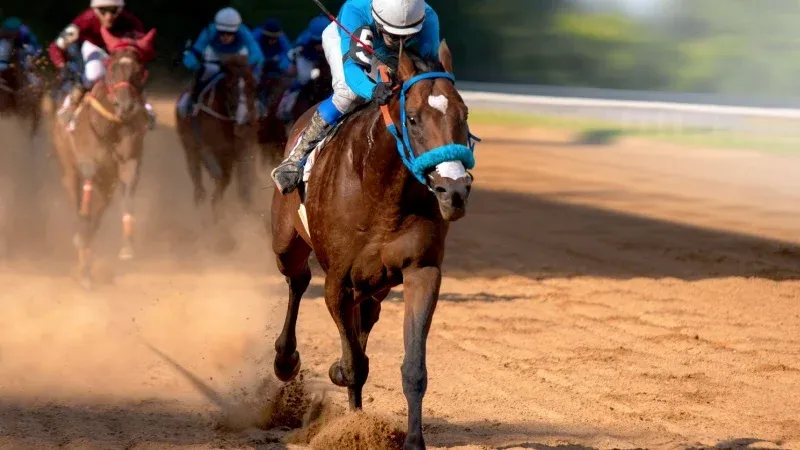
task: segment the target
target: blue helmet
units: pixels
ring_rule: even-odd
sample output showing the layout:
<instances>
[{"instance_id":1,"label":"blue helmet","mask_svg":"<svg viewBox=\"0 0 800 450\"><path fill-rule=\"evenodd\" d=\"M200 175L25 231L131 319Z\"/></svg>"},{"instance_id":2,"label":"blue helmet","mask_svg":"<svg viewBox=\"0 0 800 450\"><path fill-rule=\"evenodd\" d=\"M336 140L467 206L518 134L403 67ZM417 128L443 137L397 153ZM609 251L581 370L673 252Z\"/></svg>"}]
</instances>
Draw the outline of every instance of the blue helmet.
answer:
<instances>
[{"instance_id":1,"label":"blue helmet","mask_svg":"<svg viewBox=\"0 0 800 450\"><path fill-rule=\"evenodd\" d=\"M310 40L315 41L321 41L324 30L328 27L331 22L329 18L323 15L319 15L310 21L308 29L310 36Z\"/></svg>"},{"instance_id":2,"label":"blue helmet","mask_svg":"<svg viewBox=\"0 0 800 450\"><path fill-rule=\"evenodd\" d=\"M12 16L5 19L0 26L0 28L11 31L17 31L21 29L22 25L22 21L17 17Z\"/></svg>"},{"instance_id":3,"label":"blue helmet","mask_svg":"<svg viewBox=\"0 0 800 450\"><path fill-rule=\"evenodd\" d=\"M272 37L277 37L283 32L283 28L281 23L279 19L273 18L268 18L262 23L261 30L264 35Z\"/></svg>"}]
</instances>

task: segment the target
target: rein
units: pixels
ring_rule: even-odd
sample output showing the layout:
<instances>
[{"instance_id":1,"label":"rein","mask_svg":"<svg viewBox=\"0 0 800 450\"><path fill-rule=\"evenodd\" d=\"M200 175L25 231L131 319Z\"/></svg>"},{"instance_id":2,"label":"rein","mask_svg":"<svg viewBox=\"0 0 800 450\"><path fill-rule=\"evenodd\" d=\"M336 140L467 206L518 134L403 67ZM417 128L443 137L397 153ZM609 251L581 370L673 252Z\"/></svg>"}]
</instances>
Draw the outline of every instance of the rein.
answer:
<instances>
[{"instance_id":1,"label":"rein","mask_svg":"<svg viewBox=\"0 0 800 450\"><path fill-rule=\"evenodd\" d=\"M444 72L430 72L418 75L404 82L400 91L401 132L398 131L389 111L388 104L380 107L384 122L388 130L395 138L398 152L404 164L421 184L428 185L424 175L439 164L450 161L459 161L468 169L472 169L475 165L474 150L476 143L482 140L474 135L467 128L468 138L467 145L453 143L440 146L418 155L414 152L409 139L405 105L407 91L416 83L423 80L445 78L455 83L455 78L452 74ZM389 82L388 68L384 65L380 65L380 72L383 82Z\"/></svg>"}]
</instances>

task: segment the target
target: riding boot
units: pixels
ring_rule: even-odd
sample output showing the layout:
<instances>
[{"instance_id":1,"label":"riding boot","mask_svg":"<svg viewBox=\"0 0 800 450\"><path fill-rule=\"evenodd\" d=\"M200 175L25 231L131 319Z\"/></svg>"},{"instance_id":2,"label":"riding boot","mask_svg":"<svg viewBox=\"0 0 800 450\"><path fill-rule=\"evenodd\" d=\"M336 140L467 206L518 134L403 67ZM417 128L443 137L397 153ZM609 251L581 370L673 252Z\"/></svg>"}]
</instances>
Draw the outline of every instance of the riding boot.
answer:
<instances>
[{"instance_id":1,"label":"riding boot","mask_svg":"<svg viewBox=\"0 0 800 450\"><path fill-rule=\"evenodd\" d=\"M277 167L272 171L271 176L277 187L281 190L282 194L286 194L291 192L296 189L302 178L302 170L299 166L300 163L332 129L332 125L326 123L318 111L315 111L309 123L299 138L287 158Z\"/></svg>"},{"instance_id":2,"label":"riding boot","mask_svg":"<svg viewBox=\"0 0 800 450\"><path fill-rule=\"evenodd\" d=\"M202 74L203 70L198 70L195 74L194 78L188 98L184 100L182 107L180 111L184 117L188 117L193 114L194 108L203 87L202 78Z\"/></svg>"},{"instance_id":3,"label":"riding boot","mask_svg":"<svg viewBox=\"0 0 800 450\"><path fill-rule=\"evenodd\" d=\"M67 129L71 131L75 127L74 118L75 120L74 114L80 103L84 95L88 89L81 83L76 83L66 98L64 103L57 113L58 118Z\"/></svg>"}]
</instances>

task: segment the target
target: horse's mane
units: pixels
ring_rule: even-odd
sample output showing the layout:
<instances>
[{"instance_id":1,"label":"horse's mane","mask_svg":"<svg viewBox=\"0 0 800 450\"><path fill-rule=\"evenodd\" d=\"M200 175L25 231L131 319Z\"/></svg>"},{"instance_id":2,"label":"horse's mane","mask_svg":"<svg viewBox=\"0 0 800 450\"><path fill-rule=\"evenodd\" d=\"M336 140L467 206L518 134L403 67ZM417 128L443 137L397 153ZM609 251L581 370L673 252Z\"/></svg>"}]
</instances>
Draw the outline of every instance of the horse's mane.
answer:
<instances>
[{"instance_id":1,"label":"horse's mane","mask_svg":"<svg viewBox=\"0 0 800 450\"><path fill-rule=\"evenodd\" d=\"M434 59L425 59L415 48L403 49L403 55L411 60L414 66L415 70L418 74L430 72L435 72L444 71L444 68L438 57ZM394 53L383 62L388 65L393 74L397 74L399 70L400 53L394 54Z\"/></svg>"}]
</instances>

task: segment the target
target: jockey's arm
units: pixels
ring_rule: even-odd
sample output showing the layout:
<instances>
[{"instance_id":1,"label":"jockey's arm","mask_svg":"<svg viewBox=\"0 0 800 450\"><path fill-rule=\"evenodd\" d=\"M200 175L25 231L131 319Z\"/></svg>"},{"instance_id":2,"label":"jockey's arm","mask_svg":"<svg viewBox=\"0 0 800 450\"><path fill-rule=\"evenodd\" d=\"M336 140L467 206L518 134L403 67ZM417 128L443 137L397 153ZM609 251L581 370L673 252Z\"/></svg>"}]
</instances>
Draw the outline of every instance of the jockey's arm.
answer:
<instances>
[{"instance_id":1,"label":"jockey's arm","mask_svg":"<svg viewBox=\"0 0 800 450\"><path fill-rule=\"evenodd\" d=\"M292 66L292 62L289 57L289 52L292 48L292 43L285 34L282 34L278 41L280 48L280 54L279 67L281 71L285 73L289 71L290 67Z\"/></svg>"},{"instance_id":2,"label":"jockey's arm","mask_svg":"<svg viewBox=\"0 0 800 450\"><path fill-rule=\"evenodd\" d=\"M367 74L371 67L372 57L359 43L355 41L343 30L338 29L341 41L341 52L346 57L343 65L346 84L351 90L360 97L370 101L376 85ZM344 27L354 33L357 38L366 44L371 46L373 42L372 32L368 25L370 18L364 16L364 13L347 2L342 6L338 19Z\"/></svg>"},{"instance_id":3,"label":"jockey's arm","mask_svg":"<svg viewBox=\"0 0 800 450\"><path fill-rule=\"evenodd\" d=\"M52 63L58 68L62 68L66 65L67 57L66 52L69 46L78 41L84 29L88 28L84 12L73 20L59 35L48 47L48 54Z\"/></svg>"},{"instance_id":4,"label":"jockey's arm","mask_svg":"<svg viewBox=\"0 0 800 450\"><path fill-rule=\"evenodd\" d=\"M438 62L438 51L440 43L440 26L438 16L434 10L429 6L426 5L426 17L421 30L417 38L420 46L420 53L423 58L437 60Z\"/></svg>"},{"instance_id":5,"label":"jockey's arm","mask_svg":"<svg viewBox=\"0 0 800 450\"><path fill-rule=\"evenodd\" d=\"M201 61L203 53L211 41L212 33L209 27L205 27L201 32L192 45L191 48L184 52L183 61L184 66L189 70L194 72L199 69L203 61Z\"/></svg>"}]
</instances>

